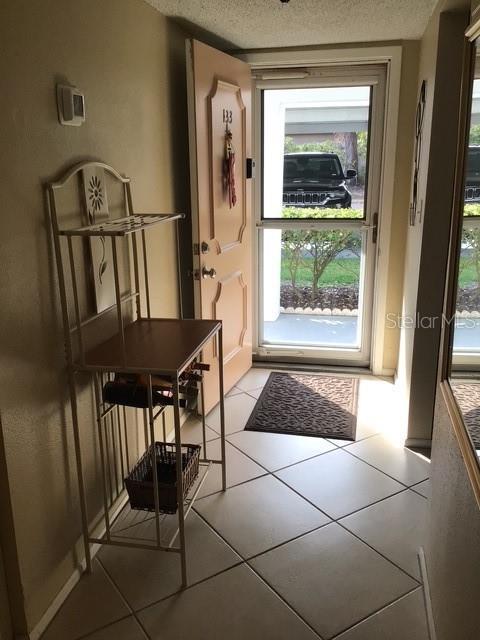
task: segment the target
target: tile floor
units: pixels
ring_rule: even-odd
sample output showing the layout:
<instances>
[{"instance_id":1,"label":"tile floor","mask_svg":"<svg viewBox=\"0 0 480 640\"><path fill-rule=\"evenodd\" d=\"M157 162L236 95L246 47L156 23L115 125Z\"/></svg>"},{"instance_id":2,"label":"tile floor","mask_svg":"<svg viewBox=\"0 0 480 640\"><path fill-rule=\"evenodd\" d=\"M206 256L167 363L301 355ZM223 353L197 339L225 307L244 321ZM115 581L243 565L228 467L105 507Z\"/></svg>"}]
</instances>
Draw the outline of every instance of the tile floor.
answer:
<instances>
[{"instance_id":1,"label":"tile floor","mask_svg":"<svg viewBox=\"0 0 480 640\"><path fill-rule=\"evenodd\" d=\"M82 578L44 634L43 640L201 640L332 640L429 640L416 553L424 541L429 486L429 460L403 448L394 417L394 386L383 380L365 377L360 382L357 443L284 435L246 432L242 429L268 376L268 370L251 369L226 398L228 491L220 492L220 468L213 468L186 523L189 587L180 593L179 562L176 554L104 546L95 558L93 575ZM219 422L216 410L207 417L207 455L219 456ZM126 536L151 537L154 521L139 519L117 525ZM200 443L200 421L191 418L183 428L183 440Z\"/></svg>"}]
</instances>

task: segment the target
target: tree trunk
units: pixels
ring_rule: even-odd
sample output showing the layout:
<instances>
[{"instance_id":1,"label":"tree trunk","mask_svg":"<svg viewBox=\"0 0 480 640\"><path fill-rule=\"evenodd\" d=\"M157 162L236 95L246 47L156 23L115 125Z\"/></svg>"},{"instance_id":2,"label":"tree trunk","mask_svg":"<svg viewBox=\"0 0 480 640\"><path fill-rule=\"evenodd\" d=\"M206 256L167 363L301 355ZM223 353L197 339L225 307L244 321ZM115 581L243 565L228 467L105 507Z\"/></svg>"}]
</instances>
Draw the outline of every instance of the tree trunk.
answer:
<instances>
[{"instance_id":1,"label":"tree trunk","mask_svg":"<svg viewBox=\"0 0 480 640\"><path fill-rule=\"evenodd\" d=\"M341 143L345 150L346 166L344 167L344 171L351 168L358 172L358 155L357 136L356 132L348 132L346 133L340 134L342 139Z\"/></svg>"}]
</instances>

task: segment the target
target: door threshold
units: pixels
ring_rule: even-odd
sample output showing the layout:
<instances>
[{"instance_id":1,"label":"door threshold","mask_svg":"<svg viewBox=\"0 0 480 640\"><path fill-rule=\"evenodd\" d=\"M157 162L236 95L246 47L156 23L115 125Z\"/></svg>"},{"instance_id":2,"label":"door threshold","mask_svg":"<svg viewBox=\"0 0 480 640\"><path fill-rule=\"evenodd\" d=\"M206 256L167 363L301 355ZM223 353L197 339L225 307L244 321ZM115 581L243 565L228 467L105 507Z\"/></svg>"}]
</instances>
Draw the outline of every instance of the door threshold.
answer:
<instances>
[{"instance_id":1,"label":"door threshold","mask_svg":"<svg viewBox=\"0 0 480 640\"><path fill-rule=\"evenodd\" d=\"M373 377L374 375L370 368L357 366L336 365L332 365L309 363L289 362L285 361L267 360L257 356L253 356L252 368L267 368L281 371L284 370L301 372L322 373L330 373L368 377ZM393 379L393 377L383 376L376 376L374 377L389 380Z\"/></svg>"}]
</instances>

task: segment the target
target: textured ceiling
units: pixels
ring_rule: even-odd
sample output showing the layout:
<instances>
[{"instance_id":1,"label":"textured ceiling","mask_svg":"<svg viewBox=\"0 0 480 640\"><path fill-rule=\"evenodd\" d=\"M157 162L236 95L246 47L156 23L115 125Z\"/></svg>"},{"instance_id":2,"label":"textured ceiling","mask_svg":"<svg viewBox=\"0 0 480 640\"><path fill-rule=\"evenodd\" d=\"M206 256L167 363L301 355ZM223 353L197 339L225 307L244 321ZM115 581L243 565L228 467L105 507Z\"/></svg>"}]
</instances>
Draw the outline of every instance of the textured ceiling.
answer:
<instances>
[{"instance_id":1,"label":"textured ceiling","mask_svg":"<svg viewBox=\"0 0 480 640\"><path fill-rule=\"evenodd\" d=\"M175 18L195 35L202 34L214 36L209 39L233 48L243 49L376 41L382 40L417 39L421 37L437 0L292 0L286 5L277 0L146 0L165 15Z\"/></svg>"}]
</instances>

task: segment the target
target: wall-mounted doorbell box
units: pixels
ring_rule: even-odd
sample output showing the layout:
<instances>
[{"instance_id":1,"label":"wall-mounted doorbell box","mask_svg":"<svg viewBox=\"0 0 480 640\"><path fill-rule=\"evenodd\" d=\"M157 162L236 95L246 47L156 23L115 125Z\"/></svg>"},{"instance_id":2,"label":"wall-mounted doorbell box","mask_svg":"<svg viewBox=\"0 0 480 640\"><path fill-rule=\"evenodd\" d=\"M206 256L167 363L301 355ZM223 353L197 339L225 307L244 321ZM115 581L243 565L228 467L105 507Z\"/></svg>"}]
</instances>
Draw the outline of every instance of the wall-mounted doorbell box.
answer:
<instances>
[{"instance_id":1,"label":"wall-mounted doorbell box","mask_svg":"<svg viewBox=\"0 0 480 640\"><path fill-rule=\"evenodd\" d=\"M85 101L84 96L76 87L65 85L56 85L57 97L57 102L59 122L63 125L80 126L85 120Z\"/></svg>"}]
</instances>

